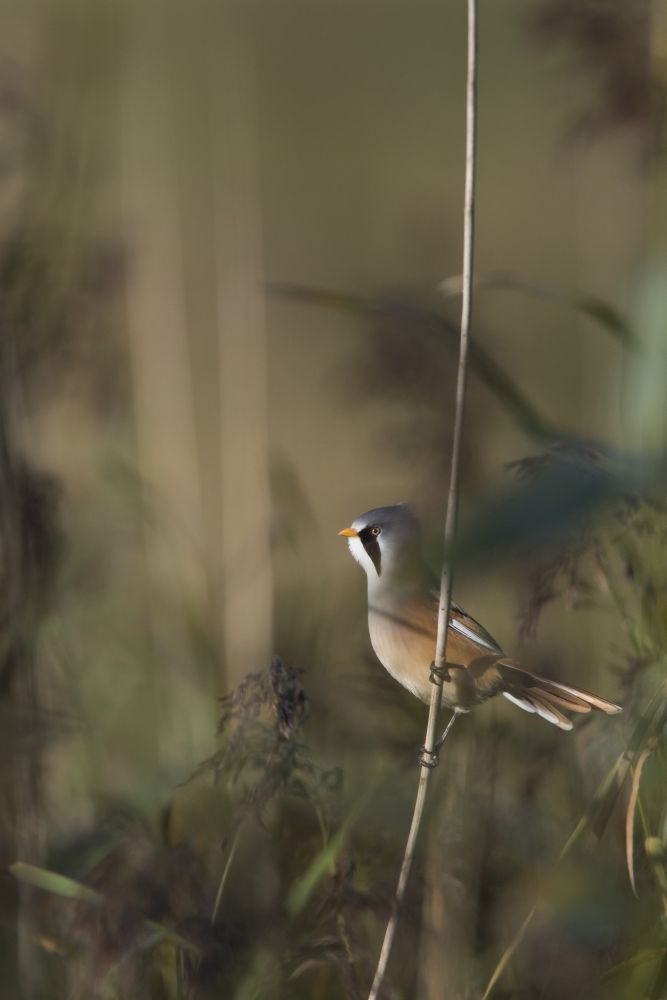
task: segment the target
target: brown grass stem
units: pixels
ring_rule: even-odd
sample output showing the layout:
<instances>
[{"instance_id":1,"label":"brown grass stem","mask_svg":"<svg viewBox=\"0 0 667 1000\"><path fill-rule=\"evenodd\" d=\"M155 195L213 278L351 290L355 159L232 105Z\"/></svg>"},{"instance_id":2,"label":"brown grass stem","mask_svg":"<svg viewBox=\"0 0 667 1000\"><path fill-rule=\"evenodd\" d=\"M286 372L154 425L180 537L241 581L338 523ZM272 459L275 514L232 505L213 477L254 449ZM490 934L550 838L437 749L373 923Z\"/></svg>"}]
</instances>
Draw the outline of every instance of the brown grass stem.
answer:
<instances>
[{"instance_id":1,"label":"brown grass stem","mask_svg":"<svg viewBox=\"0 0 667 1000\"><path fill-rule=\"evenodd\" d=\"M239 823L233 837L226 862L219 883L213 908L211 916L211 924L215 926L224 889L238 845L242 823Z\"/></svg>"},{"instance_id":2,"label":"brown grass stem","mask_svg":"<svg viewBox=\"0 0 667 1000\"><path fill-rule=\"evenodd\" d=\"M444 536L445 554L441 578L440 599L435 657L435 666L442 669L446 661L446 648L453 573L451 557L456 532L459 492L459 474L466 387L473 290L476 134L477 60L477 0L467 0L468 22L467 31L466 134L466 148L463 235L463 285L453 442ZM394 900L368 1000L378 1000L390 956L420 830L430 774L428 763L422 763L414 810ZM435 759L437 723L441 697L441 683L434 683L431 695L424 747L424 758Z\"/></svg>"}]
</instances>

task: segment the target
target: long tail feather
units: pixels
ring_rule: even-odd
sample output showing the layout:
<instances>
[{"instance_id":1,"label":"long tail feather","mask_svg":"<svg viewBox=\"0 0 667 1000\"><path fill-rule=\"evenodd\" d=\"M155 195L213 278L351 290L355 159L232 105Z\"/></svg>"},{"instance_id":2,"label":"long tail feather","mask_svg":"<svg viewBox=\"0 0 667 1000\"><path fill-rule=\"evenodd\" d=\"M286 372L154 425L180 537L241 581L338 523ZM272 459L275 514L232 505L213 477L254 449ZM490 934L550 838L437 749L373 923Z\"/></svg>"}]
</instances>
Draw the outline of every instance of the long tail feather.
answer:
<instances>
[{"instance_id":1,"label":"long tail feather","mask_svg":"<svg viewBox=\"0 0 667 1000\"><path fill-rule=\"evenodd\" d=\"M497 666L502 685L501 690L504 696L523 710L535 713L546 720L564 730L572 730L572 723L562 712L588 713L593 709L611 715L623 711L620 706L580 688L537 676L525 670L513 661L499 659Z\"/></svg>"},{"instance_id":2,"label":"long tail feather","mask_svg":"<svg viewBox=\"0 0 667 1000\"><path fill-rule=\"evenodd\" d=\"M573 728L572 722L562 714L550 700L537 694L532 694L531 699L536 706L537 713L543 718L562 729L568 731Z\"/></svg>"},{"instance_id":3,"label":"long tail feather","mask_svg":"<svg viewBox=\"0 0 667 1000\"><path fill-rule=\"evenodd\" d=\"M559 696L570 699L575 703L583 703L588 705L592 708L607 714L613 715L622 712L622 707L601 697L579 688L546 679L535 677L541 688L552 692Z\"/></svg>"},{"instance_id":4,"label":"long tail feather","mask_svg":"<svg viewBox=\"0 0 667 1000\"><path fill-rule=\"evenodd\" d=\"M578 713L589 713L592 709L591 704L580 699L575 701L571 696L565 696L560 693L556 694L549 688L541 685L540 690L541 694L551 702L568 711Z\"/></svg>"},{"instance_id":5,"label":"long tail feather","mask_svg":"<svg viewBox=\"0 0 667 1000\"><path fill-rule=\"evenodd\" d=\"M521 698L509 692L502 692L505 698L525 711L534 714L536 709L532 702L525 698Z\"/></svg>"}]
</instances>

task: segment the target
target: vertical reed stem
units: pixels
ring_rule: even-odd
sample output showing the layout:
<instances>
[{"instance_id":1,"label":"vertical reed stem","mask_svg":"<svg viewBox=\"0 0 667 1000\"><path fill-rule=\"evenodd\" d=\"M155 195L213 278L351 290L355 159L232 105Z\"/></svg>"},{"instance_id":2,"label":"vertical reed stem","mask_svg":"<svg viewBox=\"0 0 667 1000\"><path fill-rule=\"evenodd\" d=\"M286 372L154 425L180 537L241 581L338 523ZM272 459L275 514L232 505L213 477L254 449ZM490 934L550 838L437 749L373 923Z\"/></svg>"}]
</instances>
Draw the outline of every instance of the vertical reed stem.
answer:
<instances>
[{"instance_id":1,"label":"vertical reed stem","mask_svg":"<svg viewBox=\"0 0 667 1000\"><path fill-rule=\"evenodd\" d=\"M477 67L477 0L467 0L468 20L467 44L466 129L466 158L465 171L462 304L453 443L451 461L450 480L444 531L445 555L441 578L440 599L435 659L435 667L442 668L446 662L447 628L451 598L453 572L452 553L456 530L458 508L460 456L467 375L468 351L472 308L474 239ZM375 975L369 995L369 1000L377 1000L380 994L396 931L401 906L405 893L421 824L431 768L422 764L412 820L391 913L387 926ZM425 756L434 756L441 687L441 683L433 685L431 696L424 749Z\"/></svg>"}]
</instances>

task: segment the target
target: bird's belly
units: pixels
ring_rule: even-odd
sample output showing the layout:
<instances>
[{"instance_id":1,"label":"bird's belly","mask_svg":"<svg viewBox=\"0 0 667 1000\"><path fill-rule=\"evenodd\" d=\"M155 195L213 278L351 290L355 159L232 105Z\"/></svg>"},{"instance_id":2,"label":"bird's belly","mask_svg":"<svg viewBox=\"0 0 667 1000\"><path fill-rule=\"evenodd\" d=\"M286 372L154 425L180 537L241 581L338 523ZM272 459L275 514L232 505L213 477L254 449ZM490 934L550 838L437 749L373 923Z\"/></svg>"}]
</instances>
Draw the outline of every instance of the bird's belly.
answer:
<instances>
[{"instance_id":1,"label":"bird's belly","mask_svg":"<svg viewBox=\"0 0 667 1000\"><path fill-rule=\"evenodd\" d=\"M430 641L424 641L421 636L416 636L409 627L403 624L391 614L371 611L368 619L369 633L373 650L382 664L393 677L416 696L427 703L430 699L431 685L429 680L430 668L434 653L434 641L432 650Z\"/></svg>"},{"instance_id":2,"label":"bird's belly","mask_svg":"<svg viewBox=\"0 0 667 1000\"><path fill-rule=\"evenodd\" d=\"M429 704L431 696L430 668L435 654L435 623L432 631L416 629L389 611L370 610L368 618L369 633L374 652L382 664L396 680L422 701ZM450 678L442 683L442 705L466 711L474 704L485 699L476 689L476 685L464 665L469 657L464 656L457 637L450 632L448 639L448 663Z\"/></svg>"}]
</instances>

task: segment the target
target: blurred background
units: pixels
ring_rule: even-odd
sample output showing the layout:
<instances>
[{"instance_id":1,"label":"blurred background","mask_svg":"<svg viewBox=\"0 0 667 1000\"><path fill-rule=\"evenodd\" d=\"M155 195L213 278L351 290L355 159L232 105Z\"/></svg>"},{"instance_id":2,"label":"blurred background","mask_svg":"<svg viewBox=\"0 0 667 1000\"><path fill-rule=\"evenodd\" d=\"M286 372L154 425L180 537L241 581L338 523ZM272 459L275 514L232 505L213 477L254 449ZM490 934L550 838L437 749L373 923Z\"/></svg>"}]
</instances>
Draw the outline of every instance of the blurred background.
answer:
<instances>
[{"instance_id":1,"label":"blurred background","mask_svg":"<svg viewBox=\"0 0 667 1000\"><path fill-rule=\"evenodd\" d=\"M223 1L5 3L0 18L0 855L0 995L9 997L352 998L367 996L409 826L427 710L394 684L371 654L365 622L365 582L336 533L367 508L407 500L425 517L428 556L437 569L448 473L459 310L464 145L465 5L448 0L227 3ZM667 808L663 714L667 637L665 482L667 339L663 116L667 27L665 0L506 0L481 4L476 279L456 599L529 667L624 703L623 717L581 719L569 736L504 703L490 703L456 728L437 772L385 993L387 998L667 997Z\"/></svg>"}]
</instances>

